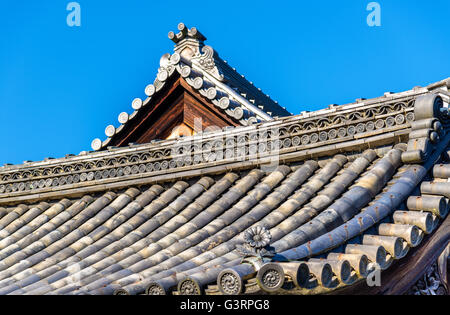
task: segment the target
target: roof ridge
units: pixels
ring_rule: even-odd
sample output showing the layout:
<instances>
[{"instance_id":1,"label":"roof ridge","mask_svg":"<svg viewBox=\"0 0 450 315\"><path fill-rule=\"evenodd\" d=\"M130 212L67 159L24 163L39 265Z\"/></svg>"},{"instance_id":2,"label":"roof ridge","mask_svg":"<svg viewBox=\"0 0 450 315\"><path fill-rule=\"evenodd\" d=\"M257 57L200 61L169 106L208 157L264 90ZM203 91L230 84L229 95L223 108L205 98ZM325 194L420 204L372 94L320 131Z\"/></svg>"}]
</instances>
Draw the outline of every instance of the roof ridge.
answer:
<instances>
[{"instance_id":1,"label":"roof ridge","mask_svg":"<svg viewBox=\"0 0 450 315\"><path fill-rule=\"evenodd\" d=\"M23 164L14 165L6 164L0 168L0 173L22 167L31 167L39 165L59 164L69 160L76 161L105 156L112 152L117 154L141 150L169 147L177 143L194 142L223 137L223 135L235 135L242 132L255 132L277 126L287 128L291 125L297 123L305 123L314 120L318 120L345 113L349 114L357 112L363 108L366 109L375 108L397 100L407 100L411 103L404 108L409 108L411 115L406 117L407 121L412 121L412 102L415 97L431 92L426 88L408 90L409 94L403 92L392 94L388 97L385 96L367 100L363 102L343 105L335 105L330 108L309 112L304 112L298 115L275 119L250 126L225 127L220 131L215 131L197 134L192 136L166 140L156 141L144 144L131 144L126 147L110 147L106 150L97 152L87 151L83 151L77 155L69 154L64 157L56 159L50 158L35 162L27 161ZM438 93L448 95L445 91L439 90Z\"/></svg>"}]
</instances>

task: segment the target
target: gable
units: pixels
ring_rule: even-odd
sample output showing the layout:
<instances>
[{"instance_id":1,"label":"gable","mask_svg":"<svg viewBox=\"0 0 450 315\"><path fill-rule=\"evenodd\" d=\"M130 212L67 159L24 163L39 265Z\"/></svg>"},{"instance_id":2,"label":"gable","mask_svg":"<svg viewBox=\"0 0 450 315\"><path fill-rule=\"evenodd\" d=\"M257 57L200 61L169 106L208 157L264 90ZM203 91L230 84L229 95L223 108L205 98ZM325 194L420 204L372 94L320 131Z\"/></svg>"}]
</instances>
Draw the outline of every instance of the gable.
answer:
<instances>
[{"instance_id":1,"label":"gable","mask_svg":"<svg viewBox=\"0 0 450 315\"><path fill-rule=\"evenodd\" d=\"M182 123L184 127L192 128L192 115L203 120L202 127L214 126L221 128L228 126L246 126L261 122L270 121L277 117L290 116L291 114L241 75L225 61L221 59L213 48L204 44L206 38L194 28L189 29L181 22L178 27L179 32L176 36L173 32L169 33L169 38L176 43L173 54L165 54L161 57L159 69L155 80L145 88L146 99L137 98L132 101L133 114L122 112L119 116L120 127L109 125L105 130L107 140L95 139L92 143L92 148L97 151L110 146L122 146L133 142L142 143L160 138L166 139L172 135L176 136L177 132L172 130L179 127L174 122ZM178 80L186 91L183 110L176 113L176 109L170 109L177 100L173 98L177 95L176 84ZM172 99L162 104L157 105L161 98ZM170 121L164 126L160 121ZM156 107L153 111L147 108Z\"/></svg>"},{"instance_id":2,"label":"gable","mask_svg":"<svg viewBox=\"0 0 450 315\"><path fill-rule=\"evenodd\" d=\"M157 96L147 103L143 109L139 111L135 117L126 124L121 132L112 137L109 146L123 146L132 143L142 144L151 142L153 140L158 140L175 138L179 136L191 136L207 129L220 129L227 126L236 126L240 125L239 121L235 118L229 116L216 108L208 99L201 95L193 88L180 76L176 75L171 78Z\"/></svg>"}]
</instances>

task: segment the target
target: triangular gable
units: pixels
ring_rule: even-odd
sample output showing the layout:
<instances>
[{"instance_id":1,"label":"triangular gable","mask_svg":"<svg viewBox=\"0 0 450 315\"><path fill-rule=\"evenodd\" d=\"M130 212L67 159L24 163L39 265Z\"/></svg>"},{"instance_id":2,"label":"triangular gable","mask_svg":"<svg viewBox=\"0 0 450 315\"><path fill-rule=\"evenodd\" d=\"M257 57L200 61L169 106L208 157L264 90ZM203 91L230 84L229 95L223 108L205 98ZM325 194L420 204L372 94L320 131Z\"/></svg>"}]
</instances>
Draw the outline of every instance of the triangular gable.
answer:
<instances>
[{"instance_id":1,"label":"triangular gable","mask_svg":"<svg viewBox=\"0 0 450 315\"><path fill-rule=\"evenodd\" d=\"M136 98L132 104L134 111L130 116L126 111L119 115L120 126L109 125L105 130L106 140L95 139L92 143L93 150L99 150L108 146L122 146L133 142L143 143L156 139L166 139L171 137L182 136L188 133L195 134L193 123L195 117L202 119L202 129L212 126L220 128L227 126L247 125L270 120L277 117L292 115L238 73L219 57L217 53L212 47L204 45L205 37L195 28L188 29L182 22L178 27L180 32L176 34L169 32L169 38L176 43L173 54L165 54L161 58L157 76L153 84L148 85L145 90L148 99ZM180 89L184 90L183 94Z\"/></svg>"},{"instance_id":2,"label":"triangular gable","mask_svg":"<svg viewBox=\"0 0 450 315\"><path fill-rule=\"evenodd\" d=\"M167 82L163 89L141 109L137 111L135 117L122 126L122 130L110 138L109 146L123 146L132 143L147 143L159 139L169 139L181 136L191 136L208 128L222 128L228 126L237 126L241 124L237 118L227 114L216 107L200 94L192 87L179 75L173 75Z\"/></svg>"}]
</instances>

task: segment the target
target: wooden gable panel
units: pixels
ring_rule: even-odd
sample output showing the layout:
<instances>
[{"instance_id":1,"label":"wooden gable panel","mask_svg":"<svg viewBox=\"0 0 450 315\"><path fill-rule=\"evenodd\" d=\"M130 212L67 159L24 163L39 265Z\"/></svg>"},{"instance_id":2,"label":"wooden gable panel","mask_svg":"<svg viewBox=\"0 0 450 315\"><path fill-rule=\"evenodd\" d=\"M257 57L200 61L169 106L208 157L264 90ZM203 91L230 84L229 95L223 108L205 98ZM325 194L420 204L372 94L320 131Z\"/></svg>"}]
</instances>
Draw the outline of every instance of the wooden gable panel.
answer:
<instances>
[{"instance_id":1,"label":"wooden gable panel","mask_svg":"<svg viewBox=\"0 0 450 315\"><path fill-rule=\"evenodd\" d=\"M147 143L155 139L167 139L178 126L182 124L192 129L195 134L200 125L196 126L196 119L200 119L202 131L208 127L215 126L222 128L228 126L239 126L239 122L234 120L220 109L216 107L208 100L195 91L185 80L179 77L172 79L171 83L161 90L158 97L153 98L144 108L140 110L137 116L125 126L125 129L117 137L112 139L110 145L119 146L123 146L129 143Z\"/></svg>"},{"instance_id":2,"label":"wooden gable panel","mask_svg":"<svg viewBox=\"0 0 450 315\"><path fill-rule=\"evenodd\" d=\"M154 139L166 139L171 134L173 129L183 122L184 100L183 94L178 97L178 98L174 104L167 108L162 108L161 113L155 112L157 113L150 118L145 125L146 129L141 136L137 138L136 143L147 143Z\"/></svg>"}]
</instances>

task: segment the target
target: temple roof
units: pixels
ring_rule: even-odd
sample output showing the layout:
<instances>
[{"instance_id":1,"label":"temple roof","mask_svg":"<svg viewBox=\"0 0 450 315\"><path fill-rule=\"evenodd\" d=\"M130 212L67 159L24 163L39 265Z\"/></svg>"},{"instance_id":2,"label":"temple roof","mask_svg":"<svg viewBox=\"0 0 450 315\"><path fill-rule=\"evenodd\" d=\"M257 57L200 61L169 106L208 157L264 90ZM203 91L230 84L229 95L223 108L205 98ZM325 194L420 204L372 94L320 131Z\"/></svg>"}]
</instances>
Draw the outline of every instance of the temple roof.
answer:
<instances>
[{"instance_id":1,"label":"temple roof","mask_svg":"<svg viewBox=\"0 0 450 315\"><path fill-rule=\"evenodd\" d=\"M19 165L6 165L0 168L0 294L251 294L255 293L296 294L332 293L363 283L370 273L379 269L384 273L399 266L398 261L409 262L411 251L418 250L433 237L448 238L448 228L450 157L449 79L400 93L387 93L381 97L290 116L274 118L263 109L276 113L276 104L239 76L210 49L203 45L205 37L195 29L180 25L178 34L170 33L169 37L176 43L174 55L164 55L156 82L146 89L151 98L167 78L177 73L189 83L192 73L202 73L201 77L212 82L215 95L224 95L257 118L258 122L193 136L115 148L107 147L108 139L93 147L100 150ZM407 281L412 282L423 270L417 269ZM136 111L150 101L135 101ZM226 89L238 85L240 92Z\"/></svg>"}]
</instances>

